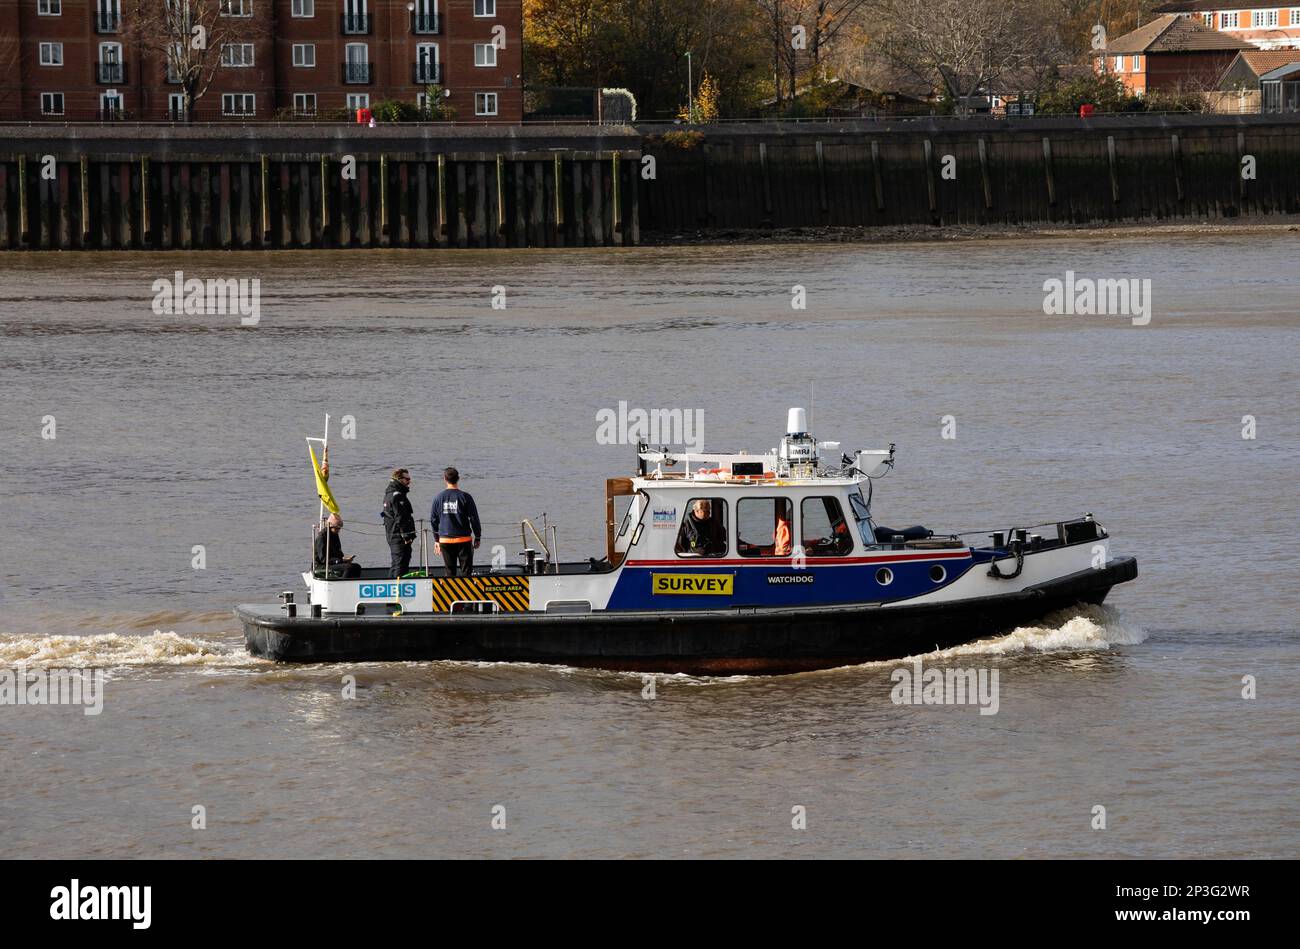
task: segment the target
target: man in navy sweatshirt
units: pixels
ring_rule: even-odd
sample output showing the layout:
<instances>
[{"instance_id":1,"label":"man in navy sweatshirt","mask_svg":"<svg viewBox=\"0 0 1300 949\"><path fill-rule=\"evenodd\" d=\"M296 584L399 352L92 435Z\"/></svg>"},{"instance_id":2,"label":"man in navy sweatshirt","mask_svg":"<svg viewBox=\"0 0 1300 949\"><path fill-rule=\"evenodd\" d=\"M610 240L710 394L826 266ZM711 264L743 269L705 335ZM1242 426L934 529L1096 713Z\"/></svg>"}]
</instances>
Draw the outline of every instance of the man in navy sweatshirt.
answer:
<instances>
[{"instance_id":1,"label":"man in navy sweatshirt","mask_svg":"<svg viewBox=\"0 0 1300 949\"><path fill-rule=\"evenodd\" d=\"M458 488L459 474L455 467L447 467L444 472L446 488L434 498L431 513L435 553L441 553L450 577L472 575L473 551L479 547L481 536L481 525L473 497Z\"/></svg>"}]
</instances>

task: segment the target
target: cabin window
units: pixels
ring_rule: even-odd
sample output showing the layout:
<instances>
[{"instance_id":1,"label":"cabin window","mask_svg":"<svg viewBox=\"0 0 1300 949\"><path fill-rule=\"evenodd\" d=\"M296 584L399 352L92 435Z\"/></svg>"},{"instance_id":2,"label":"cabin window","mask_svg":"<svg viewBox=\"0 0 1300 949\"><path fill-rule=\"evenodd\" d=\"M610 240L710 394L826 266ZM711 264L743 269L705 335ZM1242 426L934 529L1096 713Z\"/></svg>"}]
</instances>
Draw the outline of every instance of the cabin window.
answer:
<instances>
[{"instance_id":1,"label":"cabin window","mask_svg":"<svg viewBox=\"0 0 1300 949\"><path fill-rule=\"evenodd\" d=\"M743 498L737 504L737 552L741 557L788 557L792 556L793 505L789 498Z\"/></svg>"},{"instance_id":2,"label":"cabin window","mask_svg":"<svg viewBox=\"0 0 1300 949\"><path fill-rule=\"evenodd\" d=\"M860 489L849 495L850 508L856 520L862 544L866 547L870 547L876 545L874 526L871 521L868 505L863 498Z\"/></svg>"},{"instance_id":3,"label":"cabin window","mask_svg":"<svg viewBox=\"0 0 1300 949\"><path fill-rule=\"evenodd\" d=\"M725 501L719 498L692 498L686 505L675 547L676 555L684 557L726 557L728 550L728 539L727 506Z\"/></svg>"},{"instance_id":4,"label":"cabin window","mask_svg":"<svg viewBox=\"0 0 1300 949\"><path fill-rule=\"evenodd\" d=\"M849 527L843 514L839 500L834 496L806 497L801 504L800 530L802 546L807 556L845 556L854 549Z\"/></svg>"}]
</instances>

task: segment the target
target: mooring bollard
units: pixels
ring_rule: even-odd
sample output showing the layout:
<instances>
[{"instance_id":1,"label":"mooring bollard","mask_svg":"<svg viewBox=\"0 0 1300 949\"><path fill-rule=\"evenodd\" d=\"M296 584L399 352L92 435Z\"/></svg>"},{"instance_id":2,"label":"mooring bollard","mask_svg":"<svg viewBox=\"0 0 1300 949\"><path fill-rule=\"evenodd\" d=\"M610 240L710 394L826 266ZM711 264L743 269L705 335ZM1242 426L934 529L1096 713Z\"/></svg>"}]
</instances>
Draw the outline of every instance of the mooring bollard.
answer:
<instances>
[{"instance_id":1,"label":"mooring bollard","mask_svg":"<svg viewBox=\"0 0 1300 949\"><path fill-rule=\"evenodd\" d=\"M883 182L881 168L880 150L878 141L873 140L870 144L876 211L880 212L884 210L884 201Z\"/></svg>"},{"instance_id":2,"label":"mooring bollard","mask_svg":"<svg viewBox=\"0 0 1300 949\"><path fill-rule=\"evenodd\" d=\"M1052 162L1052 152L1050 140L1045 137L1042 140L1042 149L1048 198L1050 206L1055 206L1056 202L1056 192L1053 173Z\"/></svg>"},{"instance_id":3,"label":"mooring bollard","mask_svg":"<svg viewBox=\"0 0 1300 949\"><path fill-rule=\"evenodd\" d=\"M1107 136L1107 146L1109 175L1113 205L1114 204L1118 205L1120 198L1119 182L1117 169L1116 146L1114 136Z\"/></svg>"},{"instance_id":4,"label":"mooring bollard","mask_svg":"<svg viewBox=\"0 0 1300 949\"><path fill-rule=\"evenodd\" d=\"M993 210L993 200L987 156L987 146L986 139L982 137L978 139L978 152L981 174L982 185L986 210Z\"/></svg>"}]
</instances>

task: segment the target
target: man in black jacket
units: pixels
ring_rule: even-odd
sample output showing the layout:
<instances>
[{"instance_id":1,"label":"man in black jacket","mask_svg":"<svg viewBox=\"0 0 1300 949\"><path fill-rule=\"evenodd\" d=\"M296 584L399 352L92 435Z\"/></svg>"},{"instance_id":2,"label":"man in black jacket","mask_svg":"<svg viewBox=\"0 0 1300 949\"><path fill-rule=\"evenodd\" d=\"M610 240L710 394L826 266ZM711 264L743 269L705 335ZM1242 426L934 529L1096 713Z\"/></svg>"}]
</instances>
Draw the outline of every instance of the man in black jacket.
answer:
<instances>
[{"instance_id":1,"label":"man in black jacket","mask_svg":"<svg viewBox=\"0 0 1300 949\"><path fill-rule=\"evenodd\" d=\"M391 556L391 576L395 579L406 573L410 565L413 542L416 536L413 509L408 497L411 481L409 469L397 468L393 473L384 495L382 517Z\"/></svg>"},{"instance_id":2,"label":"man in black jacket","mask_svg":"<svg viewBox=\"0 0 1300 949\"><path fill-rule=\"evenodd\" d=\"M696 499L683 522L677 546L677 553L695 556L714 557L725 556L727 549L727 538L721 522L713 516L711 500L706 499Z\"/></svg>"},{"instance_id":3,"label":"man in black jacket","mask_svg":"<svg viewBox=\"0 0 1300 949\"><path fill-rule=\"evenodd\" d=\"M343 523L339 515L331 514L327 521L326 527L318 532L314 547L314 564L316 576L328 579L337 579L354 578L360 576L360 566L353 562L353 556L343 556L339 532Z\"/></svg>"}]
</instances>

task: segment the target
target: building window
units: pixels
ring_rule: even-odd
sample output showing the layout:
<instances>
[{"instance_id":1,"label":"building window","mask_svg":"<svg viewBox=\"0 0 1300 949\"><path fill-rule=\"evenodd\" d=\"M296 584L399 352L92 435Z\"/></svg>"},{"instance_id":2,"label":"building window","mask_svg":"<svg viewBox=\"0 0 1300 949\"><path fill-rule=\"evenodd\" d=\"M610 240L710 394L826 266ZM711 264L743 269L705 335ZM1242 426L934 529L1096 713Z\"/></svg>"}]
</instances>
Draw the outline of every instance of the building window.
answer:
<instances>
[{"instance_id":1,"label":"building window","mask_svg":"<svg viewBox=\"0 0 1300 949\"><path fill-rule=\"evenodd\" d=\"M41 65L48 66L63 66L63 44L59 42L41 42L39 48L39 61Z\"/></svg>"},{"instance_id":2,"label":"building window","mask_svg":"<svg viewBox=\"0 0 1300 949\"><path fill-rule=\"evenodd\" d=\"M498 97L497 93L475 93L475 114L481 116L494 116L498 114Z\"/></svg>"},{"instance_id":3,"label":"building window","mask_svg":"<svg viewBox=\"0 0 1300 949\"><path fill-rule=\"evenodd\" d=\"M187 112L184 93L170 93L168 99L168 116L171 121L184 121L187 117Z\"/></svg>"},{"instance_id":4,"label":"building window","mask_svg":"<svg viewBox=\"0 0 1300 949\"><path fill-rule=\"evenodd\" d=\"M314 0L292 0L291 9L291 17L304 18L314 17Z\"/></svg>"},{"instance_id":5,"label":"building window","mask_svg":"<svg viewBox=\"0 0 1300 949\"><path fill-rule=\"evenodd\" d=\"M1214 13L1212 12L1201 14L1204 25L1213 28L1214 22Z\"/></svg>"},{"instance_id":6,"label":"building window","mask_svg":"<svg viewBox=\"0 0 1300 949\"><path fill-rule=\"evenodd\" d=\"M1277 27L1279 20L1279 10L1274 9L1270 10L1256 10L1252 11L1252 27Z\"/></svg>"},{"instance_id":7,"label":"building window","mask_svg":"<svg viewBox=\"0 0 1300 949\"><path fill-rule=\"evenodd\" d=\"M60 92L46 92L41 94L41 113L44 115L64 115L64 94Z\"/></svg>"},{"instance_id":8,"label":"building window","mask_svg":"<svg viewBox=\"0 0 1300 949\"><path fill-rule=\"evenodd\" d=\"M316 50L315 44L294 44L292 48L292 62L295 67L314 67L316 64L315 49Z\"/></svg>"},{"instance_id":9,"label":"building window","mask_svg":"<svg viewBox=\"0 0 1300 949\"><path fill-rule=\"evenodd\" d=\"M220 14L224 16L239 17L252 17L252 0L220 0Z\"/></svg>"},{"instance_id":10,"label":"building window","mask_svg":"<svg viewBox=\"0 0 1300 949\"><path fill-rule=\"evenodd\" d=\"M255 114L255 93L223 93L222 98L222 114L228 116L251 116Z\"/></svg>"},{"instance_id":11,"label":"building window","mask_svg":"<svg viewBox=\"0 0 1300 949\"><path fill-rule=\"evenodd\" d=\"M1300 26L1300 8L1290 8L1289 13L1289 26Z\"/></svg>"},{"instance_id":12,"label":"building window","mask_svg":"<svg viewBox=\"0 0 1300 949\"><path fill-rule=\"evenodd\" d=\"M1239 22L1239 13L1235 12L1222 12L1220 15L1220 30L1238 28Z\"/></svg>"},{"instance_id":13,"label":"building window","mask_svg":"<svg viewBox=\"0 0 1300 949\"><path fill-rule=\"evenodd\" d=\"M294 112L299 115L315 115L317 110L317 98L315 93L294 93Z\"/></svg>"},{"instance_id":14,"label":"building window","mask_svg":"<svg viewBox=\"0 0 1300 949\"><path fill-rule=\"evenodd\" d=\"M344 81L348 83L368 83L370 79L370 66L368 60L368 45L359 43L349 43L345 47Z\"/></svg>"},{"instance_id":15,"label":"building window","mask_svg":"<svg viewBox=\"0 0 1300 949\"><path fill-rule=\"evenodd\" d=\"M109 90L101 95L100 107L101 111L101 118L108 119L117 119L123 117L123 96L114 90Z\"/></svg>"},{"instance_id":16,"label":"building window","mask_svg":"<svg viewBox=\"0 0 1300 949\"><path fill-rule=\"evenodd\" d=\"M412 29L415 34L435 34L439 32L438 14L436 7L436 0L415 0L412 14Z\"/></svg>"},{"instance_id":17,"label":"building window","mask_svg":"<svg viewBox=\"0 0 1300 949\"><path fill-rule=\"evenodd\" d=\"M38 15L45 16L61 16L61 0L38 0ZM49 113L52 114L62 114L62 94L58 94L60 101L59 113Z\"/></svg>"},{"instance_id":18,"label":"building window","mask_svg":"<svg viewBox=\"0 0 1300 949\"><path fill-rule=\"evenodd\" d=\"M496 66L496 48L494 44L490 43L474 45L474 62L476 67L491 67Z\"/></svg>"},{"instance_id":19,"label":"building window","mask_svg":"<svg viewBox=\"0 0 1300 949\"><path fill-rule=\"evenodd\" d=\"M1140 72L1140 55L1132 55L1131 60L1130 71L1134 73Z\"/></svg>"},{"instance_id":20,"label":"building window","mask_svg":"<svg viewBox=\"0 0 1300 949\"><path fill-rule=\"evenodd\" d=\"M126 81L125 68L122 58L122 48L120 43L100 43L99 52L99 60L96 65L97 81L101 83L110 84L122 83Z\"/></svg>"},{"instance_id":21,"label":"building window","mask_svg":"<svg viewBox=\"0 0 1300 949\"><path fill-rule=\"evenodd\" d=\"M496 0L474 0L474 17L495 17L496 13Z\"/></svg>"},{"instance_id":22,"label":"building window","mask_svg":"<svg viewBox=\"0 0 1300 949\"><path fill-rule=\"evenodd\" d=\"M221 65L229 67L250 67L254 65L254 43L224 43L221 50Z\"/></svg>"},{"instance_id":23,"label":"building window","mask_svg":"<svg viewBox=\"0 0 1300 949\"><path fill-rule=\"evenodd\" d=\"M1121 74L1124 70L1124 59L1121 55L1114 57L1114 71Z\"/></svg>"},{"instance_id":24,"label":"building window","mask_svg":"<svg viewBox=\"0 0 1300 949\"><path fill-rule=\"evenodd\" d=\"M419 84L431 84L440 82L438 45L434 44L417 44L414 83Z\"/></svg>"},{"instance_id":25,"label":"building window","mask_svg":"<svg viewBox=\"0 0 1300 949\"><path fill-rule=\"evenodd\" d=\"M361 94L351 93L347 95L347 107L350 111L369 107L369 94Z\"/></svg>"}]
</instances>

